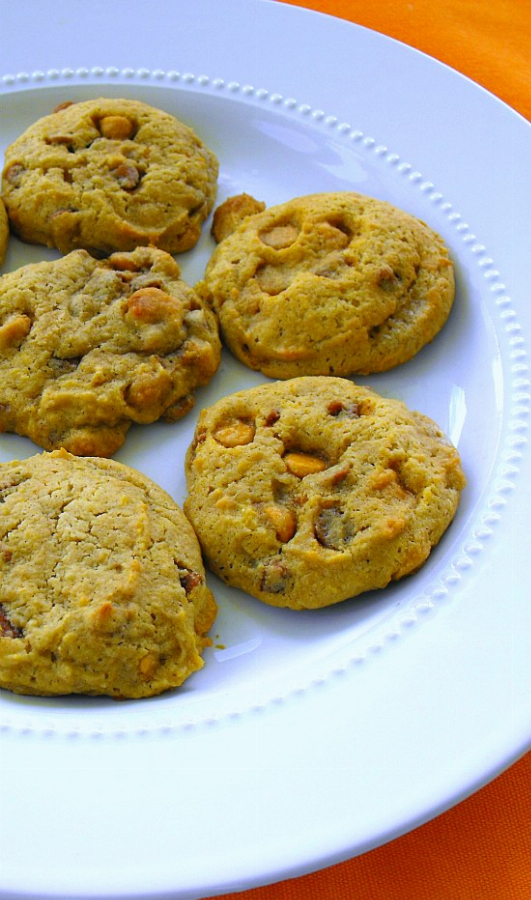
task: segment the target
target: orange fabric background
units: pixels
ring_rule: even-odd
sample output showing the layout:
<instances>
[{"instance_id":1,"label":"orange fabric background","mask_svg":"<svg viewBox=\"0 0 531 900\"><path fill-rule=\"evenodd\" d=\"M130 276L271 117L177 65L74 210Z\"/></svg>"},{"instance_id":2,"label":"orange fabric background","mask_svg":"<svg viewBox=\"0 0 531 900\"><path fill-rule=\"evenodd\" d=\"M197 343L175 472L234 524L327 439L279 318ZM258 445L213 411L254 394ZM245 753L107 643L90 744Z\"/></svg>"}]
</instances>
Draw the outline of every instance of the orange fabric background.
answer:
<instances>
[{"instance_id":1,"label":"orange fabric background","mask_svg":"<svg viewBox=\"0 0 531 900\"><path fill-rule=\"evenodd\" d=\"M531 900L531 752L486 787L426 825L370 853L313 874L240 893L225 895L227 900ZM425 52L473 79L531 120L531 6L528 0L383 0L283 0L286 2L343 18L384 33Z\"/></svg>"},{"instance_id":2,"label":"orange fabric background","mask_svg":"<svg viewBox=\"0 0 531 900\"><path fill-rule=\"evenodd\" d=\"M386 34L418 49L458 70L490 91L527 118L531 120L531 5L529 0L283 0L291 5L303 7L345 19Z\"/></svg>"}]
</instances>

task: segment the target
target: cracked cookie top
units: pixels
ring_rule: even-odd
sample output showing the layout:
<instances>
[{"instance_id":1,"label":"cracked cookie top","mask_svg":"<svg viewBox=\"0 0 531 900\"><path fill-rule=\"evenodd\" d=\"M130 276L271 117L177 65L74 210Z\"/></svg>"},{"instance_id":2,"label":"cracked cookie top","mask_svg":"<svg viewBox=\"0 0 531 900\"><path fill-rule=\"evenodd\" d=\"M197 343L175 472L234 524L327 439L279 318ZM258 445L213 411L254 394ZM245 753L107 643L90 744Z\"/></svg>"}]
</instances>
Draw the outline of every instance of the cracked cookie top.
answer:
<instances>
[{"instance_id":1,"label":"cracked cookie top","mask_svg":"<svg viewBox=\"0 0 531 900\"><path fill-rule=\"evenodd\" d=\"M6 149L2 183L3 195L12 229L22 240L58 248L63 254L81 247L96 256L107 255L117 250L131 250L140 245L153 245L174 254L194 247L199 237L202 224L211 211L217 189L218 161L193 130L168 113L135 100L97 98L77 103L66 103L31 126Z\"/></svg>"},{"instance_id":2,"label":"cracked cookie top","mask_svg":"<svg viewBox=\"0 0 531 900\"><path fill-rule=\"evenodd\" d=\"M216 614L216 605L206 582L198 541L183 512L161 488L135 470L111 460L77 458L62 450L0 465L0 686L18 693L44 695L78 693L127 698L151 696L177 686L203 666L201 655Z\"/></svg>"},{"instance_id":3,"label":"cracked cookie top","mask_svg":"<svg viewBox=\"0 0 531 900\"><path fill-rule=\"evenodd\" d=\"M26 435L47 451L63 447L80 456L111 456L121 445L132 423L150 423L162 417L173 422L194 406L194 389L207 383L217 370L221 354L216 317L180 275L180 269L171 255L154 248L138 248L130 253L117 253L105 260L96 260L84 250L76 250L56 261L32 264L0 277L0 430Z\"/></svg>"},{"instance_id":4,"label":"cracked cookie top","mask_svg":"<svg viewBox=\"0 0 531 900\"><path fill-rule=\"evenodd\" d=\"M311 194L256 213L251 202L231 198L215 210L215 233L221 239L208 264L200 290L219 316L222 336L234 355L248 366L276 379L305 375L336 375L365 374L387 370L410 359L441 330L450 312L455 294L453 267L443 240L421 221L385 202L350 192Z\"/></svg>"},{"instance_id":5,"label":"cracked cookie top","mask_svg":"<svg viewBox=\"0 0 531 900\"><path fill-rule=\"evenodd\" d=\"M188 496L183 507L197 532L208 566L227 583L273 605L298 609L323 607L389 584L419 569L454 518L465 481L458 453L433 421L396 400L385 398L344 378L310 376L266 384L225 397L201 414L186 460Z\"/></svg>"}]
</instances>

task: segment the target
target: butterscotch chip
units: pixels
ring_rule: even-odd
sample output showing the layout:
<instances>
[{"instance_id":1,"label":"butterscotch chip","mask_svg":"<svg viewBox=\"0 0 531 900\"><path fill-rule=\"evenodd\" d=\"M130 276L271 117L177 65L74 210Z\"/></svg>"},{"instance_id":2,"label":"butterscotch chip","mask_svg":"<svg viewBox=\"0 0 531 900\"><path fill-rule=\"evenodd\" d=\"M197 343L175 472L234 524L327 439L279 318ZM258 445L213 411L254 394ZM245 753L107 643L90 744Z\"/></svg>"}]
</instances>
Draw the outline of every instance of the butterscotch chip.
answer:
<instances>
[{"instance_id":1,"label":"butterscotch chip","mask_svg":"<svg viewBox=\"0 0 531 900\"><path fill-rule=\"evenodd\" d=\"M7 215L4 204L0 197L0 266L2 265L4 260L9 241L9 224Z\"/></svg>"},{"instance_id":2,"label":"butterscotch chip","mask_svg":"<svg viewBox=\"0 0 531 900\"><path fill-rule=\"evenodd\" d=\"M180 269L171 255L154 248L138 248L130 253L119 253L99 262L83 250L73 251L60 260L29 265L0 277L0 430L26 435L47 451L62 447L79 456L110 456L121 446L132 423L147 424L162 418L173 422L193 407L195 390L209 381L219 366L220 346L216 318L192 288L180 278Z\"/></svg>"},{"instance_id":3,"label":"butterscotch chip","mask_svg":"<svg viewBox=\"0 0 531 900\"><path fill-rule=\"evenodd\" d=\"M292 538L296 530L297 524L296 515L293 510L279 505L273 505L271 506L266 506L264 511L274 526L276 535L279 541L286 542Z\"/></svg>"},{"instance_id":4,"label":"butterscotch chip","mask_svg":"<svg viewBox=\"0 0 531 900\"><path fill-rule=\"evenodd\" d=\"M122 698L148 697L178 686L203 665L202 652L209 641L206 635L216 616L216 604L206 582L198 540L182 511L163 490L137 471L111 460L76 458L63 450L0 466L0 686L21 694L99 694Z\"/></svg>"},{"instance_id":5,"label":"butterscotch chip","mask_svg":"<svg viewBox=\"0 0 531 900\"><path fill-rule=\"evenodd\" d=\"M119 250L131 250L140 245L156 246L170 253L186 251L195 245L200 235L202 224L211 211L217 191L218 162L216 157L191 128L166 112L134 100L98 98L93 100L65 104L35 123L6 149L2 183L3 195L12 229L22 240L58 248L63 254L82 247L98 257Z\"/></svg>"},{"instance_id":6,"label":"butterscotch chip","mask_svg":"<svg viewBox=\"0 0 531 900\"><path fill-rule=\"evenodd\" d=\"M304 478L308 475L315 474L326 468L326 464L324 460L311 454L298 452L290 452L284 457L284 461L289 472L300 478Z\"/></svg>"},{"instance_id":7,"label":"butterscotch chip","mask_svg":"<svg viewBox=\"0 0 531 900\"><path fill-rule=\"evenodd\" d=\"M305 375L344 375L384 371L407 361L436 336L447 320L455 295L453 267L442 239L421 221L387 203L348 191L302 196L247 217L219 243L212 256L199 288L218 315L223 338L234 355L248 366L276 379Z\"/></svg>"},{"instance_id":8,"label":"butterscotch chip","mask_svg":"<svg viewBox=\"0 0 531 900\"><path fill-rule=\"evenodd\" d=\"M339 377L309 376L266 384L225 397L201 413L195 436L186 456L188 494L184 508L200 540L207 564L223 581L271 605L302 609L323 607L387 585L419 569L455 517L465 480L458 452L432 420L402 404ZM253 425L253 440L223 446L216 437L224 422L241 420Z\"/></svg>"},{"instance_id":9,"label":"butterscotch chip","mask_svg":"<svg viewBox=\"0 0 531 900\"><path fill-rule=\"evenodd\" d=\"M239 421L228 425L224 425L216 431L215 436L216 440L225 447L234 447L239 445L246 444L253 440L255 430L253 426L248 423Z\"/></svg>"},{"instance_id":10,"label":"butterscotch chip","mask_svg":"<svg viewBox=\"0 0 531 900\"><path fill-rule=\"evenodd\" d=\"M135 123L130 117L121 115L108 115L100 119L98 123L99 130L103 137L115 140L126 140L131 137L136 129Z\"/></svg>"}]
</instances>

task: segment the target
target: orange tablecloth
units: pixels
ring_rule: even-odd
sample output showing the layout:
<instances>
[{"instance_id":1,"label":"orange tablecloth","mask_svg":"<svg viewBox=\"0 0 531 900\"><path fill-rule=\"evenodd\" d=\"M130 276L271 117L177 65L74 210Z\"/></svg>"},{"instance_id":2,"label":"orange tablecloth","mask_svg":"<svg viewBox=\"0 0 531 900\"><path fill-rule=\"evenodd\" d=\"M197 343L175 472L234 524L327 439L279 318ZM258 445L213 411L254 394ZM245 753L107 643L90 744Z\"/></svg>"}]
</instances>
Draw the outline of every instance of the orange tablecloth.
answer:
<instances>
[{"instance_id":1,"label":"orange tablecloth","mask_svg":"<svg viewBox=\"0 0 531 900\"><path fill-rule=\"evenodd\" d=\"M531 900L531 754L527 755L494 781L456 807L405 836L360 857L307 876L236 894L225 895L230 900ZM531 120L531 7L528 0L419 0L283 0L286 2L343 18L384 33L431 55L474 80Z\"/></svg>"}]
</instances>

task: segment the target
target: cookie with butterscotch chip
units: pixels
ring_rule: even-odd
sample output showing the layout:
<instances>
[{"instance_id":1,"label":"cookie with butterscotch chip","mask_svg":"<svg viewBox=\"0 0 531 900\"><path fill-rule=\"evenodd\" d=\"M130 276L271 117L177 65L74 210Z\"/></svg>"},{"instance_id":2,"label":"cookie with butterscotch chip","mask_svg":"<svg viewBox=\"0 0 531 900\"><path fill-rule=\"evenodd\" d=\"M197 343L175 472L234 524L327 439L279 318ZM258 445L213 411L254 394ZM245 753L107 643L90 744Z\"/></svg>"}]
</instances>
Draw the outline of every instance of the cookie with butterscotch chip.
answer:
<instances>
[{"instance_id":1,"label":"cookie with butterscotch chip","mask_svg":"<svg viewBox=\"0 0 531 900\"><path fill-rule=\"evenodd\" d=\"M10 234L8 218L3 202L0 198L0 267L3 263L9 242L9 236Z\"/></svg>"},{"instance_id":2,"label":"cookie with butterscotch chip","mask_svg":"<svg viewBox=\"0 0 531 900\"><path fill-rule=\"evenodd\" d=\"M48 451L62 447L79 456L111 456L122 444L132 423L149 424L161 418L174 422L193 406L195 389L211 380L219 365L221 348L215 315L181 277L180 268L172 256L156 248L138 248L130 253L117 253L105 260L97 260L83 250L76 250L57 260L29 265L0 277L0 430L26 436Z\"/></svg>"},{"instance_id":3,"label":"cookie with butterscotch chip","mask_svg":"<svg viewBox=\"0 0 531 900\"><path fill-rule=\"evenodd\" d=\"M265 384L227 396L202 412L186 460L188 495L183 506L201 543L206 563L222 580L268 604L295 609L312 609L331 605L373 589L379 589L419 569L454 518L465 482L459 454L432 420L347 379L328 376L308 376Z\"/></svg>"},{"instance_id":4,"label":"cookie with butterscotch chip","mask_svg":"<svg viewBox=\"0 0 531 900\"><path fill-rule=\"evenodd\" d=\"M245 217L215 248L199 288L218 315L223 338L234 355L251 368L277 379L306 375L335 375L366 374L387 370L409 360L437 335L447 320L455 295L453 267L443 240L419 219L385 202L348 191L308 195Z\"/></svg>"},{"instance_id":5,"label":"cookie with butterscotch chip","mask_svg":"<svg viewBox=\"0 0 531 900\"><path fill-rule=\"evenodd\" d=\"M144 475L113 460L78 458L62 450L0 465L0 687L19 693L39 695L85 694L127 698L149 697L178 686L203 666L202 651L210 641L206 636L216 617L216 603L206 583L200 549L191 525L171 497Z\"/></svg>"},{"instance_id":6,"label":"cookie with butterscotch chip","mask_svg":"<svg viewBox=\"0 0 531 900\"><path fill-rule=\"evenodd\" d=\"M173 254L192 249L200 236L202 224L211 211L217 193L218 159L192 129L168 113L136 100L100 98L76 103L66 103L32 125L6 149L2 182L3 196L13 232L25 241L55 247L65 254L81 247L99 257L119 250L132 250L139 245L153 245Z\"/></svg>"},{"instance_id":7,"label":"cookie with butterscotch chip","mask_svg":"<svg viewBox=\"0 0 531 900\"><path fill-rule=\"evenodd\" d=\"M247 193L232 196L227 199L215 209L211 231L212 234L217 243L229 236L243 221L251 215L254 215L265 210L265 202L257 200Z\"/></svg>"}]
</instances>

